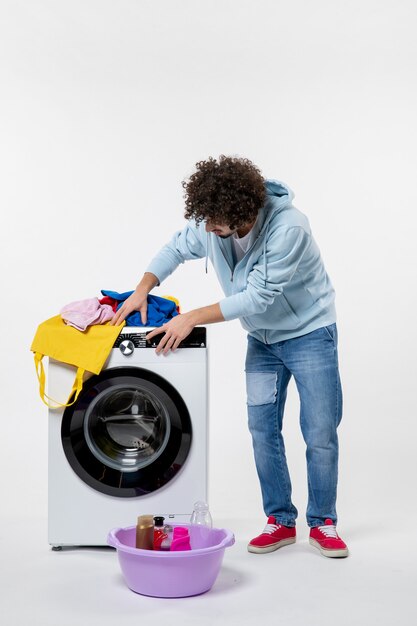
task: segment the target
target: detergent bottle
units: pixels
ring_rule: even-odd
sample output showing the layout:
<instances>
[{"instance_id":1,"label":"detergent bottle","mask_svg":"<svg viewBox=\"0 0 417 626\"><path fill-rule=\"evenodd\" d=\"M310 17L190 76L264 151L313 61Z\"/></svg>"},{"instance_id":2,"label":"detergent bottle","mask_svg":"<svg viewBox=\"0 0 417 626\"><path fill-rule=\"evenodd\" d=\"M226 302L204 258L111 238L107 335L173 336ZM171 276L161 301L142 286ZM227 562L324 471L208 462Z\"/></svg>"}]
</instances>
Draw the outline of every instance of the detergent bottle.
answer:
<instances>
[{"instance_id":1,"label":"detergent bottle","mask_svg":"<svg viewBox=\"0 0 417 626\"><path fill-rule=\"evenodd\" d=\"M154 524L152 515L141 515L137 517L136 534L136 548L144 549L148 549L152 550L153 548Z\"/></svg>"},{"instance_id":2,"label":"detergent bottle","mask_svg":"<svg viewBox=\"0 0 417 626\"><path fill-rule=\"evenodd\" d=\"M162 542L168 538L168 535L165 528L164 523L165 518L162 516L156 516L152 519L154 519L154 537L153 542L154 550L161 550Z\"/></svg>"}]
</instances>

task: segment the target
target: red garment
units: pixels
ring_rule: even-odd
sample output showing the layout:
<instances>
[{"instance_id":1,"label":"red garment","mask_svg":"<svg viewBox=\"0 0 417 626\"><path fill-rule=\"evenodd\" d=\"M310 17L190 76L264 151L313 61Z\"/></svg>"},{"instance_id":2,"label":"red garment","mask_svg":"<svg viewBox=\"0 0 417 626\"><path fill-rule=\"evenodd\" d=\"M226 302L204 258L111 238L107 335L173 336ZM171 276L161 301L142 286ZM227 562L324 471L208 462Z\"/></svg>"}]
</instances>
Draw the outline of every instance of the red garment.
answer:
<instances>
[{"instance_id":1,"label":"red garment","mask_svg":"<svg viewBox=\"0 0 417 626\"><path fill-rule=\"evenodd\" d=\"M119 302L113 298L112 298L108 296L105 296L99 300L100 304L107 304L111 306L113 311L116 312Z\"/></svg>"}]
</instances>

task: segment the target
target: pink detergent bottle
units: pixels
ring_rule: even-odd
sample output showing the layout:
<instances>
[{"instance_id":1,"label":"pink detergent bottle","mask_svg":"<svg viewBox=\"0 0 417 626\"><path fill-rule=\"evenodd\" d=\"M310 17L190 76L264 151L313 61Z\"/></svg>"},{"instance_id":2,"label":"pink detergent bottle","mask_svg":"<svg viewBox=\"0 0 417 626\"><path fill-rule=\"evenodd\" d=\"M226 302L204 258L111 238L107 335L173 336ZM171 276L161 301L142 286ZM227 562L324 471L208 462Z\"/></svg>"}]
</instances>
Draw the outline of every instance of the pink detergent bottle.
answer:
<instances>
[{"instance_id":1,"label":"pink detergent bottle","mask_svg":"<svg viewBox=\"0 0 417 626\"><path fill-rule=\"evenodd\" d=\"M171 551L180 551L191 550L190 539L189 533L187 528L183 527L174 527L173 532L173 537L172 542L170 548Z\"/></svg>"}]
</instances>

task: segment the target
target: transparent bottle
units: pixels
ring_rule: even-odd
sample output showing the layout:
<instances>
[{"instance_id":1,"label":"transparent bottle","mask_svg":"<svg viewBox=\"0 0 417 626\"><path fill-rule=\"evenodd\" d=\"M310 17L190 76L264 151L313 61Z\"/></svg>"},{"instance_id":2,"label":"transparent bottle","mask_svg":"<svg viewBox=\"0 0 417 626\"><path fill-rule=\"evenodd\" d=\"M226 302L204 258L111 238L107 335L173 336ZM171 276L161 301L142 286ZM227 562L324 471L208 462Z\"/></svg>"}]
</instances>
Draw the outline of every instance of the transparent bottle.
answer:
<instances>
[{"instance_id":1,"label":"transparent bottle","mask_svg":"<svg viewBox=\"0 0 417 626\"><path fill-rule=\"evenodd\" d=\"M209 508L207 503L202 501L197 501L194 505L194 509L189 522L193 525L198 525L205 526L212 529L212 518L210 513Z\"/></svg>"},{"instance_id":2,"label":"transparent bottle","mask_svg":"<svg viewBox=\"0 0 417 626\"><path fill-rule=\"evenodd\" d=\"M210 539L212 524L212 519L207 502L197 501L194 505L194 509L190 519L190 529L191 549L198 549L208 547L211 545L211 537Z\"/></svg>"}]
</instances>

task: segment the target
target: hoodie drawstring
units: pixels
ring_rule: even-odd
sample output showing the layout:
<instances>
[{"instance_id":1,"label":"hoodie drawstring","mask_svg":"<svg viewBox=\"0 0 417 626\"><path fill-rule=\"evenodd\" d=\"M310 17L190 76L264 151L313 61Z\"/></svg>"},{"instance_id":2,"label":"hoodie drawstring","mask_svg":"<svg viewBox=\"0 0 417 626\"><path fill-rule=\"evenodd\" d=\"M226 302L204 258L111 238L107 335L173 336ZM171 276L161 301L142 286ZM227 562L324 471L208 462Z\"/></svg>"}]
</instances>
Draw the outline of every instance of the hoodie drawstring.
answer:
<instances>
[{"instance_id":1,"label":"hoodie drawstring","mask_svg":"<svg viewBox=\"0 0 417 626\"><path fill-rule=\"evenodd\" d=\"M266 249L268 233L270 225L270 222L268 222L263 242L263 251L264 271L264 285L266 288L267 278L267 264Z\"/></svg>"},{"instance_id":2,"label":"hoodie drawstring","mask_svg":"<svg viewBox=\"0 0 417 626\"><path fill-rule=\"evenodd\" d=\"M208 264L209 246L209 234L207 230L206 232L206 249L205 268L205 272L207 275L208 271Z\"/></svg>"}]
</instances>

